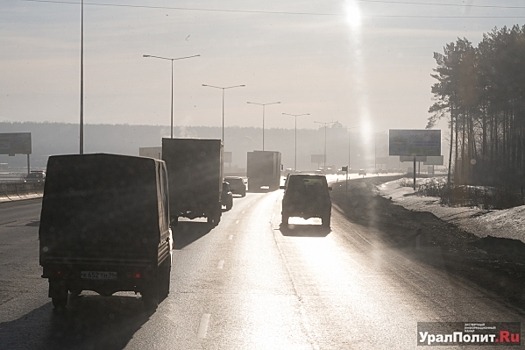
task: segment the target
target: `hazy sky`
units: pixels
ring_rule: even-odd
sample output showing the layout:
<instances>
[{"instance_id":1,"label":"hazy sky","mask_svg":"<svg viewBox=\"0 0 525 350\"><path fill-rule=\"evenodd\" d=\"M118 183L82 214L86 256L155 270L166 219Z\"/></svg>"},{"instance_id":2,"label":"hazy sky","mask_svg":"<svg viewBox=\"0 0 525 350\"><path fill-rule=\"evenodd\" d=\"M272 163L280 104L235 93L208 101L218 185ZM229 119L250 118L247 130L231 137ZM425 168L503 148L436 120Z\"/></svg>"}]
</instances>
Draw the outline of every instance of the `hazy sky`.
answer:
<instances>
[{"instance_id":1,"label":"hazy sky","mask_svg":"<svg viewBox=\"0 0 525 350\"><path fill-rule=\"evenodd\" d=\"M525 23L525 3L521 0L308 0L221 0L180 1L158 0L85 0L84 5L84 123L170 125L171 61L142 57L146 54L173 58L196 55L202 56L174 62L174 125L221 126L221 90L202 86L206 84L225 87L243 84L247 87L225 90L225 126L262 126L262 107L245 102L265 103L282 102L266 107L265 124L266 128L294 128L293 118L281 114L312 114L297 121L300 128L318 128L314 121L326 122L335 121L351 127L369 124L378 131L394 128L424 128L432 100L430 88L434 81L430 76L435 65L433 52L459 37L465 37L476 45L485 33L496 27ZM78 123L80 88L80 1L42 1L0 0L0 121L48 121Z\"/></svg>"}]
</instances>

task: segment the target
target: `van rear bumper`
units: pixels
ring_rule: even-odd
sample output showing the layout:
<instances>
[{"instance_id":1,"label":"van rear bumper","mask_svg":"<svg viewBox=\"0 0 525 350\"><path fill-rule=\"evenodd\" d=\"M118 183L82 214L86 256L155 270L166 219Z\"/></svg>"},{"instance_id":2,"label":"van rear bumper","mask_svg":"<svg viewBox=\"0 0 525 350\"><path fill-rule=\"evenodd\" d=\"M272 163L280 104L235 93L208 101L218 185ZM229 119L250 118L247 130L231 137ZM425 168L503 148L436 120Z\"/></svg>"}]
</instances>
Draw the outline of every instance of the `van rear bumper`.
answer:
<instances>
[{"instance_id":1,"label":"van rear bumper","mask_svg":"<svg viewBox=\"0 0 525 350\"><path fill-rule=\"evenodd\" d=\"M85 263L58 263L44 263L42 277L54 281L62 281L70 292L79 292L83 290L91 290L103 295L110 295L119 291L128 291L141 292L153 281L157 278L158 270L157 264L152 262L140 262L133 264L127 263L123 265L119 264L113 264L109 265L105 264Z\"/></svg>"}]
</instances>

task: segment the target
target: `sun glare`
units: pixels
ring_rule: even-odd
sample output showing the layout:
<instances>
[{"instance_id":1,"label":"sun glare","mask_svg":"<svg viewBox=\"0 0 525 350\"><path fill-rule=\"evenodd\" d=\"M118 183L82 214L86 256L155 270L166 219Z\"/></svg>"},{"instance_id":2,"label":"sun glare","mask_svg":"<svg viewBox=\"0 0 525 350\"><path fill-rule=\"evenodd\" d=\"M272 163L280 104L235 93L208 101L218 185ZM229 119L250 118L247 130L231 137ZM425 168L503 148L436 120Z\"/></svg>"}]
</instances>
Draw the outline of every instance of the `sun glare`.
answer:
<instances>
[{"instance_id":1,"label":"sun glare","mask_svg":"<svg viewBox=\"0 0 525 350\"><path fill-rule=\"evenodd\" d=\"M368 120L364 120L361 125L361 134L363 139L366 140L370 140L372 137L372 132L373 132L372 128L372 124Z\"/></svg>"},{"instance_id":2,"label":"sun glare","mask_svg":"<svg viewBox=\"0 0 525 350\"><path fill-rule=\"evenodd\" d=\"M345 8L346 16L346 20L348 24L349 24L351 28L356 29L360 27L361 25L362 19L361 12L358 5L356 0L346 0Z\"/></svg>"}]
</instances>

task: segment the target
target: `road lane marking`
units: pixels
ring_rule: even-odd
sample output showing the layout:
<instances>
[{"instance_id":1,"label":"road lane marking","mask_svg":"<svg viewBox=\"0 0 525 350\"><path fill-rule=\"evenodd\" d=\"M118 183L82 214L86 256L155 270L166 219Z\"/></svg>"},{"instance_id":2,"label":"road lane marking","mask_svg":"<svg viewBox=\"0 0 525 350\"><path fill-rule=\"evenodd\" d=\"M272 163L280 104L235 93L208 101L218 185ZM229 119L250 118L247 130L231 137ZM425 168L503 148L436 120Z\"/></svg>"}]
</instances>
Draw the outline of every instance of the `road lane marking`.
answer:
<instances>
[{"instance_id":1,"label":"road lane marking","mask_svg":"<svg viewBox=\"0 0 525 350\"><path fill-rule=\"evenodd\" d=\"M209 323L211 316L211 314L203 314L199 325L198 334L198 338L202 339L206 338L208 329Z\"/></svg>"},{"instance_id":2,"label":"road lane marking","mask_svg":"<svg viewBox=\"0 0 525 350\"><path fill-rule=\"evenodd\" d=\"M220 260L218 263L217 268L219 269L223 269L224 265L224 260Z\"/></svg>"}]
</instances>

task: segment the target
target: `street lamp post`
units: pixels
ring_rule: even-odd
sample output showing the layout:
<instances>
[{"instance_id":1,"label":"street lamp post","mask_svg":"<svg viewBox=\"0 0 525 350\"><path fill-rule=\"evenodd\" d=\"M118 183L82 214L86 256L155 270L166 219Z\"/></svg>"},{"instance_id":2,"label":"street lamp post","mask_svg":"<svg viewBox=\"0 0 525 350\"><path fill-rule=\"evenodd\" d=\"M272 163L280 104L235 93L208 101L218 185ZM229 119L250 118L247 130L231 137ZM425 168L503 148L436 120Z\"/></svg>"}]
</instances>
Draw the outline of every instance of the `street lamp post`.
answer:
<instances>
[{"instance_id":1,"label":"street lamp post","mask_svg":"<svg viewBox=\"0 0 525 350\"><path fill-rule=\"evenodd\" d=\"M202 84L203 87L208 87L212 88L221 89L222 91L222 117L221 136L221 140L224 146L224 138L225 140L224 133L225 125L224 108L225 94L225 90L235 88L241 87L245 87L247 85L242 84L242 85L231 86L225 87L215 86L206 84Z\"/></svg>"},{"instance_id":2,"label":"street lamp post","mask_svg":"<svg viewBox=\"0 0 525 350\"><path fill-rule=\"evenodd\" d=\"M171 114L170 112L171 118L170 137L173 138L173 130L174 126L173 113L174 109L173 102L174 96L173 98L174 92L174 80L173 65L173 61L178 60L186 59L195 57L199 57L201 55L195 55L183 57L174 58L157 56L145 54L144 53L143 57L148 58L154 58L171 61Z\"/></svg>"},{"instance_id":3,"label":"street lamp post","mask_svg":"<svg viewBox=\"0 0 525 350\"><path fill-rule=\"evenodd\" d=\"M324 126L324 149L323 170L326 171L326 167L327 149L327 125L336 123L336 121L328 122L322 122L314 121L314 123L320 124Z\"/></svg>"},{"instance_id":4,"label":"street lamp post","mask_svg":"<svg viewBox=\"0 0 525 350\"><path fill-rule=\"evenodd\" d=\"M251 102L247 102L247 104L251 104L258 105L263 107L262 122L262 149L264 152L265 148L265 106L268 105L279 104L281 103L279 100L278 102L264 103Z\"/></svg>"},{"instance_id":5,"label":"street lamp post","mask_svg":"<svg viewBox=\"0 0 525 350\"><path fill-rule=\"evenodd\" d=\"M346 128L348 133L348 168L350 171L351 161L351 134L350 130L358 129L362 127L361 126L358 126L354 127L348 127Z\"/></svg>"},{"instance_id":6,"label":"street lamp post","mask_svg":"<svg viewBox=\"0 0 525 350\"><path fill-rule=\"evenodd\" d=\"M83 21L83 0L81 0L81 11L80 15L81 19L81 36L80 59L80 127L79 134L80 132L79 139L79 153L82 155L84 152L84 114L83 116L84 109L83 105L84 97L84 80L83 82L84 76L84 56L83 33L83 26L84 28Z\"/></svg>"},{"instance_id":7,"label":"street lamp post","mask_svg":"<svg viewBox=\"0 0 525 350\"><path fill-rule=\"evenodd\" d=\"M281 113L284 115L293 116L294 118L294 171L298 170L297 169L297 117L310 115L309 113L303 114L295 114Z\"/></svg>"}]
</instances>

